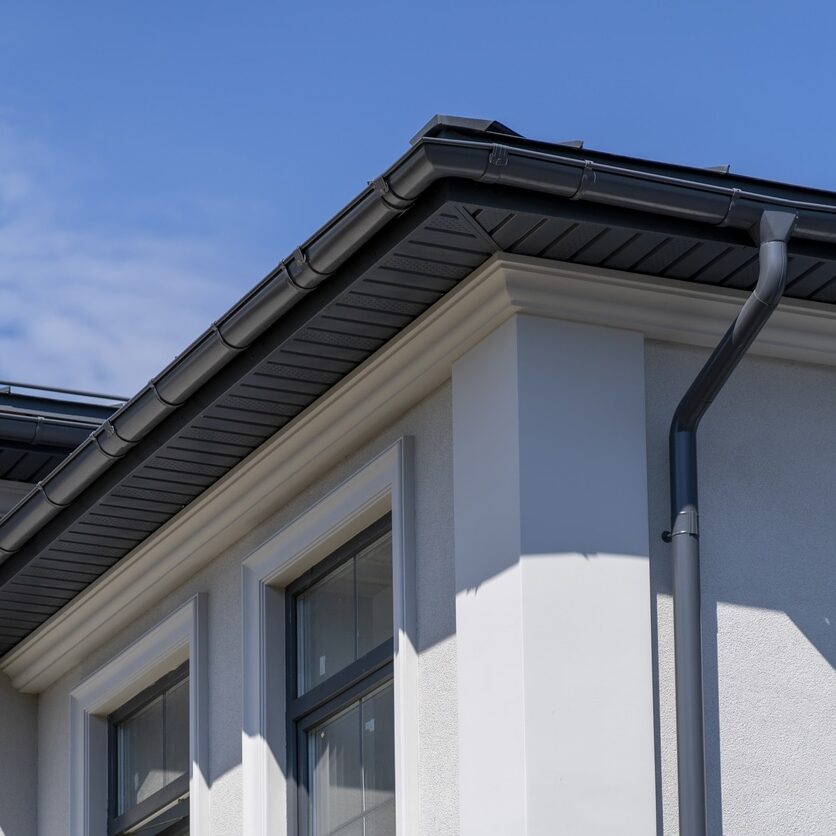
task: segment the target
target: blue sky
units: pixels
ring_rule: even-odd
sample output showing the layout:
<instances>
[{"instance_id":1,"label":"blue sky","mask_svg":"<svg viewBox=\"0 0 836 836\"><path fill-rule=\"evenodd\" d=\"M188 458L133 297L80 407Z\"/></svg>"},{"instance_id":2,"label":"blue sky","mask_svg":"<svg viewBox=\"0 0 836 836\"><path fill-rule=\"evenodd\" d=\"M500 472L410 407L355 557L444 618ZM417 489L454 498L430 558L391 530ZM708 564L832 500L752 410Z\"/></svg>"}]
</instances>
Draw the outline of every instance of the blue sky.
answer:
<instances>
[{"instance_id":1,"label":"blue sky","mask_svg":"<svg viewBox=\"0 0 836 836\"><path fill-rule=\"evenodd\" d=\"M558 140L583 138L587 147L695 165L731 164L733 171L836 190L836 120L831 89L836 73L834 4L759 2L515 2L255 2L83 0L4 0L0 6L0 377L132 393L404 150L411 135L435 112L494 118L531 137Z\"/></svg>"}]
</instances>

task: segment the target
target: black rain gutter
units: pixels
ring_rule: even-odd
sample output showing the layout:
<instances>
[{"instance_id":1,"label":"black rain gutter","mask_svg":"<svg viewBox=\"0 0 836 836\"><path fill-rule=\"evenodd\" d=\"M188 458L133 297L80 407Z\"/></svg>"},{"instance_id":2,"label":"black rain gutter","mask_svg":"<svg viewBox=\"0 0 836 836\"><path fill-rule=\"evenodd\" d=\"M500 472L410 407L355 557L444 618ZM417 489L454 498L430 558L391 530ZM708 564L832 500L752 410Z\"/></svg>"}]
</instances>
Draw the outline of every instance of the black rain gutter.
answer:
<instances>
[{"instance_id":1,"label":"black rain gutter","mask_svg":"<svg viewBox=\"0 0 836 836\"><path fill-rule=\"evenodd\" d=\"M66 419L39 415L25 414L18 411L5 410L0 407L0 445L9 441L24 445L54 447L59 451L67 451L72 450L85 440L101 422Z\"/></svg>"},{"instance_id":2,"label":"black rain gutter","mask_svg":"<svg viewBox=\"0 0 836 836\"><path fill-rule=\"evenodd\" d=\"M763 194L711 183L603 163L592 159L513 146L513 137L489 133L475 140L422 136L409 151L330 222L277 266L266 278L88 438L41 483L0 520L0 563L21 548L25 542L157 425L181 405L228 362L305 295L314 290L387 223L409 209L427 188L440 179L455 178L532 190L560 198L587 201L745 230L755 225L765 207L788 206L798 214L796 236L836 243L836 206L812 202L794 202L780 196Z\"/></svg>"},{"instance_id":3,"label":"black rain gutter","mask_svg":"<svg viewBox=\"0 0 836 836\"><path fill-rule=\"evenodd\" d=\"M785 288L788 262L787 245L797 219L794 212L767 210L762 213L759 224L753 235L759 244L759 276L753 292L681 400L672 419L669 440L672 528L662 536L673 545L673 582L679 817L680 836L706 836L706 808L704 746L698 493L696 436L700 421L723 386L777 306Z\"/></svg>"}]
</instances>

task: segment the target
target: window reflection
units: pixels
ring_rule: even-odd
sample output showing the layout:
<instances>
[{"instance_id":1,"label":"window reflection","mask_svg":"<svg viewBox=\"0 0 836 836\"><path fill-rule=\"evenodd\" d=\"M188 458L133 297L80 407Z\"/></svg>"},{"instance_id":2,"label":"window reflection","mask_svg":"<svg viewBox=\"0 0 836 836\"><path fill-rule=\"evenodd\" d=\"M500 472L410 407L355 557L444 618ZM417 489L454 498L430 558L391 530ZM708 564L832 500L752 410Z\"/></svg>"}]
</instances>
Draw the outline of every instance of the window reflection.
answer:
<instances>
[{"instance_id":1,"label":"window reflection","mask_svg":"<svg viewBox=\"0 0 836 836\"><path fill-rule=\"evenodd\" d=\"M297 598L298 648L298 694L304 694L385 641L392 638L392 534L386 534L320 580Z\"/></svg>"},{"instance_id":2,"label":"window reflection","mask_svg":"<svg viewBox=\"0 0 836 836\"><path fill-rule=\"evenodd\" d=\"M394 732L393 685L388 684L353 704L338 715L312 730L308 736L310 773L309 781L314 801L312 828L312 836L395 836Z\"/></svg>"},{"instance_id":3,"label":"window reflection","mask_svg":"<svg viewBox=\"0 0 836 836\"><path fill-rule=\"evenodd\" d=\"M188 684L187 678L173 686L117 725L117 815L124 813L188 772L189 745Z\"/></svg>"}]
</instances>

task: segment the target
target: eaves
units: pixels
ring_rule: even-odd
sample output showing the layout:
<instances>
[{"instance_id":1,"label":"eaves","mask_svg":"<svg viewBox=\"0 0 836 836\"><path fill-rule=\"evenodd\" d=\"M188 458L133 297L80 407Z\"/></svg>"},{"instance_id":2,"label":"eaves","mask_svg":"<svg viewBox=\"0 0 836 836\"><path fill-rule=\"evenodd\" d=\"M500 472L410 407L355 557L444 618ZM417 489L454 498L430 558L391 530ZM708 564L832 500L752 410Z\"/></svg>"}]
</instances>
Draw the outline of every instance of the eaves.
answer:
<instances>
[{"instance_id":1,"label":"eaves","mask_svg":"<svg viewBox=\"0 0 836 836\"><path fill-rule=\"evenodd\" d=\"M244 459L290 425L498 251L715 286L746 289L755 283L756 253L748 234L765 207L789 208L798 215L791 253L789 295L825 304L836 302L836 197L816 191L528 141L495 124L440 119L421 134L411 149L320 231L291 254L254 289L114 415L0 521L0 652L8 651L180 513Z\"/></svg>"}]
</instances>

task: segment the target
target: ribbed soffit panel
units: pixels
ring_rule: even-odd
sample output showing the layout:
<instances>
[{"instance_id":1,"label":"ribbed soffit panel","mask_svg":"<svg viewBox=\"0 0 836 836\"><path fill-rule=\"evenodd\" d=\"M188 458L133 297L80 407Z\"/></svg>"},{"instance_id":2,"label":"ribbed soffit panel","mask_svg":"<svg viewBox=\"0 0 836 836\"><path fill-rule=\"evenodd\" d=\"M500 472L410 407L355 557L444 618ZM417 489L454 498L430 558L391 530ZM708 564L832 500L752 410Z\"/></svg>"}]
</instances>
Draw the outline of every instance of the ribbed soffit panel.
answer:
<instances>
[{"instance_id":1,"label":"ribbed soffit panel","mask_svg":"<svg viewBox=\"0 0 836 836\"><path fill-rule=\"evenodd\" d=\"M21 550L27 561L16 572L8 571L20 558L16 554L0 567L0 654L7 651L281 428L445 294L491 254L492 248L454 203L439 208L319 312L303 322L265 357L246 370L236 382L212 399L148 458L123 476L55 539L37 538Z\"/></svg>"}]
</instances>

